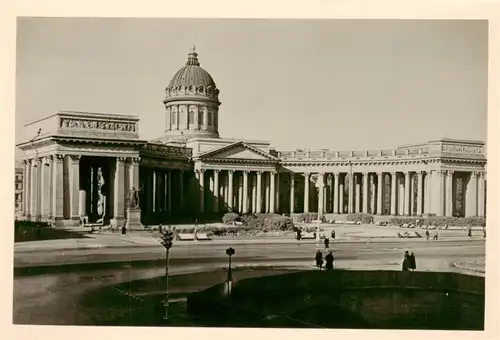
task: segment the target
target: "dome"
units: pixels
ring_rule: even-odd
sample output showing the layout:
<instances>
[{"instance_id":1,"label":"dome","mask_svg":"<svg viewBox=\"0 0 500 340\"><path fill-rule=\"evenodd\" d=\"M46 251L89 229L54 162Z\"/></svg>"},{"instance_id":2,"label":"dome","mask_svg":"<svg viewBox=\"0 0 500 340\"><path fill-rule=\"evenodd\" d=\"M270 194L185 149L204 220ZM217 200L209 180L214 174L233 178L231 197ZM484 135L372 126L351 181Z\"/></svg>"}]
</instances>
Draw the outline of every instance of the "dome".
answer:
<instances>
[{"instance_id":1,"label":"dome","mask_svg":"<svg viewBox=\"0 0 500 340\"><path fill-rule=\"evenodd\" d=\"M195 97L199 99L205 98L218 103L218 96L219 92L211 75L206 70L201 67L198 59L198 55L193 46L193 50L188 55L188 59L185 66L180 69L175 73L166 89L166 102L188 97Z\"/></svg>"}]
</instances>

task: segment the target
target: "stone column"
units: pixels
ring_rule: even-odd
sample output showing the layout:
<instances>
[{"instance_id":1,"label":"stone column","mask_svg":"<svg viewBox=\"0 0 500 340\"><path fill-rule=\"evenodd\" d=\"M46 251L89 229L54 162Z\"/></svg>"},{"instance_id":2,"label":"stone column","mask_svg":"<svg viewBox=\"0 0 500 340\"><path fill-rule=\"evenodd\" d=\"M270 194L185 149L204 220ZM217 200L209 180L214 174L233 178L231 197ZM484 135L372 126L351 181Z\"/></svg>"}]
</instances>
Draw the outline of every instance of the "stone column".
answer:
<instances>
[{"instance_id":1,"label":"stone column","mask_svg":"<svg viewBox=\"0 0 500 340\"><path fill-rule=\"evenodd\" d=\"M363 172L363 205L362 212L364 213L368 213L368 204L369 200L368 193L369 193L368 186L368 179L369 175L366 171L364 174Z\"/></svg>"},{"instance_id":2,"label":"stone column","mask_svg":"<svg viewBox=\"0 0 500 340\"><path fill-rule=\"evenodd\" d=\"M234 171L229 169L228 174L228 211L231 212L233 211L234 196L233 193L233 179Z\"/></svg>"},{"instance_id":3,"label":"stone column","mask_svg":"<svg viewBox=\"0 0 500 340\"><path fill-rule=\"evenodd\" d=\"M31 220L32 220L36 221L38 213L37 208L37 188L38 184L37 181L38 175L37 177L38 164L36 163L40 162L36 158L31 160L30 185L30 206Z\"/></svg>"},{"instance_id":4,"label":"stone column","mask_svg":"<svg viewBox=\"0 0 500 340\"><path fill-rule=\"evenodd\" d=\"M339 210L338 210L340 214L344 214L345 210L344 212L344 185L345 177L344 177L342 182L339 182L338 189ZM340 179L340 176L339 177Z\"/></svg>"},{"instance_id":5,"label":"stone column","mask_svg":"<svg viewBox=\"0 0 500 340\"><path fill-rule=\"evenodd\" d=\"M31 161L29 160L24 160L23 162L24 166L23 185L23 199L24 211L24 215L26 219L29 219L31 215L30 204L30 190L31 168Z\"/></svg>"},{"instance_id":6,"label":"stone column","mask_svg":"<svg viewBox=\"0 0 500 340\"><path fill-rule=\"evenodd\" d=\"M256 176L257 181L256 188L256 207L254 210L254 211L259 213L262 212L262 171L257 171Z\"/></svg>"},{"instance_id":7,"label":"stone column","mask_svg":"<svg viewBox=\"0 0 500 340\"><path fill-rule=\"evenodd\" d=\"M240 173L238 177L238 212L243 212L243 173Z\"/></svg>"},{"instance_id":8,"label":"stone column","mask_svg":"<svg viewBox=\"0 0 500 340\"><path fill-rule=\"evenodd\" d=\"M448 216L452 217L454 214L454 209L453 188L453 175L454 171L450 170L448 170L446 176L446 193L445 197L446 207L446 216Z\"/></svg>"},{"instance_id":9,"label":"stone column","mask_svg":"<svg viewBox=\"0 0 500 340\"><path fill-rule=\"evenodd\" d=\"M269 214L270 208L270 173L268 173L269 175L264 177L265 189L265 212Z\"/></svg>"},{"instance_id":10,"label":"stone column","mask_svg":"<svg viewBox=\"0 0 500 340\"><path fill-rule=\"evenodd\" d=\"M270 185L269 206L269 211L270 213L274 213L275 211L275 198L276 194L275 187L276 174L275 172L271 172L269 173Z\"/></svg>"},{"instance_id":11,"label":"stone column","mask_svg":"<svg viewBox=\"0 0 500 340\"><path fill-rule=\"evenodd\" d=\"M417 173L417 183L418 187L417 188L417 215L422 215L423 213L422 197L423 197L423 185L422 181L423 179L423 173L424 172L420 171L418 172Z\"/></svg>"},{"instance_id":12,"label":"stone column","mask_svg":"<svg viewBox=\"0 0 500 340\"><path fill-rule=\"evenodd\" d=\"M167 173L167 188L168 192L167 194L168 198L167 209L168 213L171 214L173 209L172 208L173 199L172 201L173 187L172 183L173 175L173 171L171 170L170 169Z\"/></svg>"},{"instance_id":13,"label":"stone column","mask_svg":"<svg viewBox=\"0 0 500 340\"><path fill-rule=\"evenodd\" d=\"M48 155L47 160L49 165L47 166L49 167L48 176L49 190L48 190L46 199L48 202L48 209L47 216L49 221L51 221L53 217L53 198L52 200L54 187L53 184L53 176L54 166L53 157Z\"/></svg>"},{"instance_id":14,"label":"stone column","mask_svg":"<svg viewBox=\"0 0 500 340\"><path fill-rule=\"evenodd\" d=\"M304 173L304 212L307 213L309 212L309 188L310 174L308 173Z\"/></svg>"},{"instance_id":15,"label":"stone column","mask_svg":"<svg viewBox=\"0 0 500 340\"><path fill-rule=\"evenodd\" d=\"M478 193L477 197L478 201L478 216L485 216L485 174L481 171L478 175Z\"/></svg>"},{"instance_id":16,"label":"stone column","mask_svg":"<svg viewBox=\"0 0 500 340\"><path fill-rule=\"evenodd\" d=\"M407 171L405 174L404 194L404 215L406 216L410 216L410 189L411 185L410 178L410 173Z\"/></svg>"},{"instance_id":17,"label":"stone column","mask_svg":"<svg viewBox=\"0 0 500 340\"><path fill-rule=\"evenodd\" d=\"M290 173L290 213L292 214L294 213L295 197L294 199L295 189L295 184L294 177L295 179L294 173Z\"/></svg>"},{"instance_id":18,"label":"stone column","mask_svg":"<svg viewBox=\"0 0 500 340\"><path fill-rule=\"evenodd\" d=\"M382 215L383 213L382 204L383 184L383 174L384 173L380 172L378 173L377 174L377 198L376 209L377 215Z\"/></svg>"},{"instance_id":19,"label":"stone column","mask_svg":"<svg viewBox=\"0 0 500 340\"><path fill-rule=\"evenodd\" d=\"M124 166L126 158L124 157L116 157L116 163L114 181L114 196L113 194L114 202L114 210L113 208L114 215L112 223L118 226L124 223L125 208L124 201L125 203L124 180ZM155 193L157 188L153 187L153 202L155 202ZM156 174L157 173L153 172L153 179L155 184L156 178Z\"/></svg>"},{"instance_id":20,"label":"stone column","mask_svg":"<svg viewBox=\"0 0 500 340\"><path fill-rule=\"evenodd\" d=\"M352 172L348 174L348 186L349 190L348 191L348 214L352 214L354 211L354 203L353 205L355 185L354 182L354 175Z\"/></svg>"},{"instance_id":21,"label":"stone column","mask_svg":"<svg viewBox=\"0 0 500 340\"><path fill-rule=\"evenodd\" d=\"M355 213L359 213L361 208L360 199L361 201L361 191L360 178L357 176L354 177L355 185L355 207L354 211Z\"/></svg>"},{"instance_id":22,"label":"stone column","mask_svg":"<svg viewBox=\"0 0 500 340\"><path fill-rule=\"evenodd\" d=\"M332 186L333 192L333 212L334 214L338 214L339 212L339 198L340 192L339 177L339 173L334 173L334 182Z\"/></svg>"},{"instance_id":23,"label":"stone column","mask_svg":"<svg viewBox=\"0 0 500 340\"><path fill-rule=\"evenodd\" d=\"M243 171L243 210L242 208L243 213L248 213L248 171L244 170L246 171Z\"/></svg>"},{"instance_id":24,"label":"stone column","mask_svg":"<svg viewBox=\"0 0 500 340\"><path fill-rule=\"evenodd\" d=\"M444 181L445 171L441 170L440 170L436 173L434 185L436 186L437 195L433 198L434 208L434 212L435 212L437 216L443 216L444 214Z\"/></svg>"},{"instance_id":25,"label":"stone column","mask_svg":"<svg viewBox=\"0 0 500 340\"><path fill-rule=\"evenodd\" d=\"M466 188L466 198L465 203L466 217L477 216L478 214L478 203L477 199L478 193L477 191L478 187L477 183L478 181L477 172L471 172L469 178Z\"/></svg>"},{"instance_id":26,"label":"stone column","mask_svg":"<svg viewBox=\"0 0 500 340\"><path fill-rule=\"evenodd\" d=\"M70 186L70 212L71 220L75 221L79 221L79 192L80 182L79 175L80 177L79 168L79 164L81 156L79 155L70 155L70 167L69 171L70 181L69 180Z\"/></svg>"},{"instance_id":27,"label":"stone column","mask_svg":"<svg viewBox=\"0 0 500 340\"><path fill-rule=\"evenodd\" d=\"M219 210L219 170L214 170L213 172L214 178L214 182L213 195L214 199L213 204L213 208L214 212L218 212Z\"/></svg>"},{"instance_id":28,"label":"stone column","mask_svg":"<svg viewBox=\"0 0 500 340\"><path fill-rule=\"evenodd\" d=\"M396 177L396 172L391 172L391 208L390 215L396 215L396 192L397 188Z\"/></svg>"},{"instance_id":29,"label":"stone column","mask_svg":"<svg viewBox=\"0 0 500 340\"><path fill-rule=\"evenodd\" d=\"M55 224L58 225L58 222L64 219L63 213L64 205L63 170L63 162L64 156L57 154L52 156L53 166L52 178L53 177L52 183L53 187L52 193L52 216Z\"/></svg>"},{"instance_id":30,"label":"stone column","mask_svg":"<svg viewBox=\"0 0 500 340\"><path fill-rule=\"evenodd\" d=\"M433 211L431 202L432 200L431 195L431 191L430 187L432 182L432 171L427 171L423 181L424 183L424 206L423 213L426 214L430 213Z\"/></svg>"},{"instance_id":31,"label":"stone column","mask_svg":"<svg viewBox=\"0 0 500 340\"><path fill-rule=\"evenodd\" d=\"M199 183L199 207L200 213L203 213L204 211L204 201L205 196L204 183L204 170L202 169L200 169L196 172ZM170 188L169 191L170 193Z\"/></svg>"},{"instance_id":32,"label":"stone column","mask_svg":"<svg viewBox=\"0 0 500 340\"><path fill-rule=\"evenodd\" d=\"M40 179L41 177L40 186L41 193L40 196L40 213L42 220L47 221L49 216L50 186L49 179L50 171L48 159L47 157L43 157L41 164L41 172Z\"/></svg>"},{"instance_id":33,"label":"stone column","mask_svg":"<svg viewBox=\"0 0 500 340\"><path fill-rule=\"evenodd\" d=\"M281 208L280 203L281 199L280 198L280 189L281 191L280 184L280 173L279 171L275 173L275 186L276 188L273 195L275 198L275 207L274 211L277 212L281 212Z\"/></svg>"}]
</instances>

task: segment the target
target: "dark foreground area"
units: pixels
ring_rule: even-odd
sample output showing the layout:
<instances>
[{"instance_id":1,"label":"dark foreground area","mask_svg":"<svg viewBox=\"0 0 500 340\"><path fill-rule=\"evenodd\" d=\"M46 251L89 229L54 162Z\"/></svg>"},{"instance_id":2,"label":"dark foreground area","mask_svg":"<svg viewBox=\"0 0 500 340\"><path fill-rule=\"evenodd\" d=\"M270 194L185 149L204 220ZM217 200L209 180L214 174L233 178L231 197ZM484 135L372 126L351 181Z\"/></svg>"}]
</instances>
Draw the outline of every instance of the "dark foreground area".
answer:
<instances>
[{"instance_id":1,"label":"dark foreground area","mask_svg":"<svg viewBox=\"0 0 500 340\"><path fill-rule=\"evenodd\" d=\"M220 327L327 328L399 329L466 330L484 330L484 278L454 273L382 271L353 271L336 270L332 271L309 271L243 280L236 283L230 296L226 292L225 285L221 284L188 296L188 311L191 315Z\"/></svg>"},{"instance_id":2,"label":"dark foreground area","mask_svg":"<svg viewBox=\"0 0 500 340\"><path fill-rule=\"evenodd\" d=\"M86 236L81 233L76 232L69 230L53 228L46 223L42 222L15 221L14 234L14 241L17 242L43 241L47 240L68 239L86 238Z\"/></svg>"}]
</instances>

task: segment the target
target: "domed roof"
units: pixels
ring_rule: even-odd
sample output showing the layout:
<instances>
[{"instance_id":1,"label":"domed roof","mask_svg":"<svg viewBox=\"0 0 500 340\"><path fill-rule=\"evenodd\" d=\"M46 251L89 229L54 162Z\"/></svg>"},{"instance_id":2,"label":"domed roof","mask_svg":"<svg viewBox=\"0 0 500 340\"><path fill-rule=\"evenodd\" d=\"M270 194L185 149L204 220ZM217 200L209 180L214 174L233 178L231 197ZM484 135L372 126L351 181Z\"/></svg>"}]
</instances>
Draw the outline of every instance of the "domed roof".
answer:
<instances>
[{"instance_id":1,"label":"domed roof","mask_svg":"<svg viewBox=\"0 0 500 340\"><path fill-rule=\"evenodd\" d=\"M198 56L193 46L193 50L188 54L188 60L185 66L183 67L175 73L168 86L168 88L176 87L181 86L203 86L206 88L211 87L215 89L216 85L211 75L204 69L200 65L198 60Z\"/></svg>"}]
</instances>

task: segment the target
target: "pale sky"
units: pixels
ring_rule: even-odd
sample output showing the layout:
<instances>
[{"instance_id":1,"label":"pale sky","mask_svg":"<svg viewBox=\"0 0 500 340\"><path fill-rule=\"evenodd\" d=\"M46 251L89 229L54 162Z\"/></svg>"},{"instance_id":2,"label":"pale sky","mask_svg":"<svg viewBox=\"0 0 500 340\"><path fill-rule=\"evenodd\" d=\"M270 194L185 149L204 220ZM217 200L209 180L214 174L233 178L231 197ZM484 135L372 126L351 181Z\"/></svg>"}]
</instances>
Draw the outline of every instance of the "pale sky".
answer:
<instances>
[{"instance_id":1,"label":"pale sky","mask_svg":"<svg viewBox=\"0 0 500 340\"><path fill-rule=\"evenodd\" d=\"M69 110L129 114L140 116L140 138L150 139L162 136L165 127L164 90L174 73L185 64L190 47L195 44L201 65L212 75L220 91L219 132L222 137L270 141L277 149L322 148L336 150L357 150L387 148L444 137L486 141L487 102L487 74L488 34L486 21L363 20L319 20L125 19L25 18L18 21L16 120L16 142L20 142L24 124L60 110Z\"/></svg>"}]
</instances>

